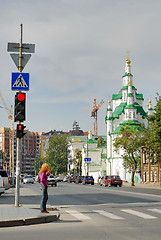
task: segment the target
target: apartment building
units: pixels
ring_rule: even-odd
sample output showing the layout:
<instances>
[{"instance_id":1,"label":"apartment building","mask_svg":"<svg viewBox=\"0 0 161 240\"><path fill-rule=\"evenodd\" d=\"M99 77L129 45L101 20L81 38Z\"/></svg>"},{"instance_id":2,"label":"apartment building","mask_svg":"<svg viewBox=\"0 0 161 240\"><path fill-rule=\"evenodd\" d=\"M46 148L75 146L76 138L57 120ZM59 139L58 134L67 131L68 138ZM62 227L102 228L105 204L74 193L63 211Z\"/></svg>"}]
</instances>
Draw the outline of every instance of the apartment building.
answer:
<instances>
[{"instance_id":1,"label":"apartment building","mask_svg":"<svg viewBox=\"0 0 161 240\"><path fill-rule=\"evenodd\" d=\"M22 139L21 139L20 160L20 172L24 174L34 174L34 170L33 163L36 157L40 155L40 140L41 132L30 132L28 129L24 132L26 133ZM17 151L16 146L17 145L16 140L16 132L15 130L12 134L9 128L0 127L0 150L4 153L2 157L0 160L3 164L4 168L7 170L10 175L12 175L13 167L14 164L14 174L16 170L16 160L17 156L16 155ZM11 140L11 136L13 136L13 143ZM9 154L12 153L13 151L13 154Z\"/></svg>"}]
</instances>

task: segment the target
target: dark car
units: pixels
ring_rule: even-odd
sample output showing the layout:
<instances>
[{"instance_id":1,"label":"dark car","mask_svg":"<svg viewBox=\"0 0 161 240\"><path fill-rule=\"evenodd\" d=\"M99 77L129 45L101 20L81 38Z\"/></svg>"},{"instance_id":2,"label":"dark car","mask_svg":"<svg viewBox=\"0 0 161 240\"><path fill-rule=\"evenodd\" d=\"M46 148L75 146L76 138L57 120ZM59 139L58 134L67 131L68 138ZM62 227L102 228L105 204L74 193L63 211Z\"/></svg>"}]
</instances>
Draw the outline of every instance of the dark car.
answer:
<instances>
[{"instance_id":1,"label":"dark car","mask_svg":"<svg viewBox=\"0 0 161 240\"><path fill-rule=\"evenodd\" d=\"M89 184L94 185L94 178L91 176L85 176L82 180L82 182L85 186L85 184Z\"/></svg>"},{"instance_id":2,"label":"dark car","mask_svg":"<svg viewBox=\"0 0 161 240\"><path fill-rule=\"evenodd\" d=\"M120 177L121 176L115 175L110 175L112 176L108 176L107 180L108 186L113 186L117 187L117 186L121 187L122 185L122 181Z\"/></svg>"},{"instance_id":3,"label":"dark car","mask_svg":"<svg viewBox=\"0 0 161 240\"><path fill-rule=\"evenodd\" d=\"M68 181L68 183L70 183L74 182L75 183L76 178L73 176L69 176Z\"/></svg>"},{"instance_id":4,"label":"dark car","mask_svg":"<svg viewBox=\"0 0 161 240\"><path fill-rule=\"evenodd\" d=\"M82 183L82 178L83 180L84 176L77 176L75 180L75 183L79 184L77 183Z\"/></svg>"},{"instance_id":5,"label":"dark car","mask_svg":"<svg viewBox=\"0 0 161 240\"><path fill-rule=\"evenodd\" d=\"M50 174L48 177L48 185L53 187L53 186L57 187L57 181L55 177L53 176L55 175Z\"/></svg>"}]
</instances>

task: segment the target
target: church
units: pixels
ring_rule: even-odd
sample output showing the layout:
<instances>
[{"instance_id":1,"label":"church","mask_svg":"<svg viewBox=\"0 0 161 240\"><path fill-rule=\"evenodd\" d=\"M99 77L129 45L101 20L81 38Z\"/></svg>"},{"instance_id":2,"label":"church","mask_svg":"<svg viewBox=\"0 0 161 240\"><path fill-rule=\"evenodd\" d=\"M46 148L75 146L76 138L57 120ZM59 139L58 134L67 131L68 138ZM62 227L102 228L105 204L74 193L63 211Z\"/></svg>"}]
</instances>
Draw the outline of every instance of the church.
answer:
<instances>
[{"instance_id":1,"label":"church","mask_svg":"<svg viewBox=\"0 0 161 240\"><path fill-rule=\"evenodd\" d=\"M131 72L131 62L128 56L126 62L124 75L122 77L122 87L118 94L112 94L112 107L109 99L105 120L106 124L107 136L107 175L120 175L121 179L125 180L130 181L129 171L123 167L123 160L122 155L123 153L121 149L116 152L113 145L114 139L116 138L120 131L121 126L128 124L132 125L132 127L139 126L147 126L148 120L147 121L148 115L152 114L151 100L149 102L147 112L143 109L143 100L144 102L143 94L139 94L133 83L133 76Z\"/></svg>"}]
</instances>

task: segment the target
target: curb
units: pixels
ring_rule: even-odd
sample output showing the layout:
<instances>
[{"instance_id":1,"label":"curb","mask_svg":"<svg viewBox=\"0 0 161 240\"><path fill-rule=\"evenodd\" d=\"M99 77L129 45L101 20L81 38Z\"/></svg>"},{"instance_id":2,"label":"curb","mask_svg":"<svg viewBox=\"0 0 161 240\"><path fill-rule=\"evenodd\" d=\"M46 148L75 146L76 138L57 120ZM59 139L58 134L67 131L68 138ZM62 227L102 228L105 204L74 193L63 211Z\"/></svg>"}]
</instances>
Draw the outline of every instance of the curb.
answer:
<instances>
[{"instance_id":1,"label":"curb","mask_svg":"<svg viewBox=\"0 0 161 240\"><path fill-rule=\"evenodd\" d=\"M56 215L52 215L39 217L26 218L24 219L14 220L0 221L0 228L3 227L9 227L20 226L29 225L36 224L47 223L59 220L60 216L60 214Z\"/></svg>"}]
</instances>

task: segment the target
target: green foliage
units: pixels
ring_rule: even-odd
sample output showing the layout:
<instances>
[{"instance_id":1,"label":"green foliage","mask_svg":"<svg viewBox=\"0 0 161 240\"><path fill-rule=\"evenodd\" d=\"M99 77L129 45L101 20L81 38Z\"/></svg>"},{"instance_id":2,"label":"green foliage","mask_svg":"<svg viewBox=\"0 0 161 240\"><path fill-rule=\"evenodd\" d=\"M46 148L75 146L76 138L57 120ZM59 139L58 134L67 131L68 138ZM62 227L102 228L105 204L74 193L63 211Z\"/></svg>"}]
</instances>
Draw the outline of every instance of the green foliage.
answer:
<instances>
[{"instance_id":1,"label":"green foliage","mask_svg":"<svg viewBox=\"0 0 161 240\"><path fill-rule=\"evenodd\" d=\"M42 164L46 161L44 159L39 156L37 157L36 157L33 163L34 169L36 172L37 174L41 168Z\"/></svg>"},{"instance_id":2,"label":"green foliage","mask_svg":"<svg viewBox=\"0 0 161 240\"><path fill-rule=\"evenodd\" d=\"M103 139L103 137L99 136L97 142L98 147L105 146L106 146L107 143L106 140Z\"/></svg>"},{"instance_id":3,"label":"green foliage","mask_svg":"<svg viewBox=\"0 0 161 240\"><path fill-rule=\"evenodd\" d=\"M138 127L132 128L131 129L130 123L127 125L126 125L120 129L120 135L117 136L114 143L115 151L116 151L119 149L123 149L124 151L123 155L122 156L124 160L124 167L129 168L132 172L132 184L134 187L134 175L136 170L140 165L140 150L142 138L142 135Z\"/></svg>"},{"instance_id":4,"label":"green foliage","mask_svg":"<svg viewBox=\"0 0 161 240\"><path fill-rule=\"evenodd\" d=\"M157 104L154 108L154 112L153 115L149 117L149 125L146 132L144 138L145 136L145 141L146 145L145 146L150 149L151 149L152 152L156 152L157 154L157 158L161 163L161 95L160 97L158 93L156 99Z\"/></svg>"},{"instance_id":5,"label":"green foliage","mask_svg":"<svg viewBox=\"0 0 161 240\"><path fill-rule=\"evenodd\" d=\"M67 172L67 166L68 160L67 158L69 153L68 146L69 143L68 138L66 135L54 135L49 141L49 148L47 151L46 157L46 161L49 165L51 169L52 173L56 174L54 175L65 173Z\"/></svg>"}]
</instances>

